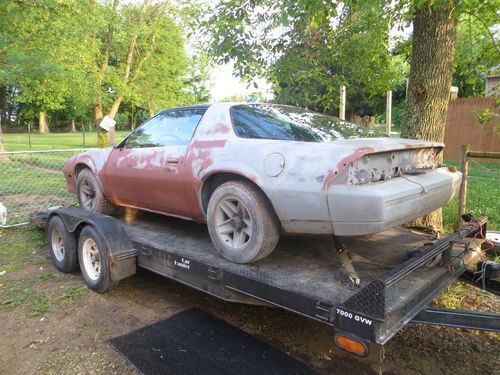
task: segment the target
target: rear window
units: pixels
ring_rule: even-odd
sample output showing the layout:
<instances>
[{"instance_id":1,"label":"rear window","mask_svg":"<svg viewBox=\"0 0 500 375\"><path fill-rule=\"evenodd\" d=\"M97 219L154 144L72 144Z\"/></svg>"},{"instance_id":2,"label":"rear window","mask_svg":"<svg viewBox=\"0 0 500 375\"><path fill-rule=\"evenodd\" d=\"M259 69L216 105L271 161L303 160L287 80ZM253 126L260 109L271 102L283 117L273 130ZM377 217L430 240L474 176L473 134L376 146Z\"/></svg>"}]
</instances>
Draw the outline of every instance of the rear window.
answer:
<instances>
[{"instance_id":1,"label":"rear window","mask_svg":"<svg viewBox=\"0 0 500 375\"><path fill-rule=\"evenodd\" d=\"M296 107L279 105L259 104L244 104L231 107L230 111L235 133L240 137L244 138L315 142L324 142L339 139L380 136L381 133L352 124L332 116L319 113Z\"/></svg>"}]
</instances>

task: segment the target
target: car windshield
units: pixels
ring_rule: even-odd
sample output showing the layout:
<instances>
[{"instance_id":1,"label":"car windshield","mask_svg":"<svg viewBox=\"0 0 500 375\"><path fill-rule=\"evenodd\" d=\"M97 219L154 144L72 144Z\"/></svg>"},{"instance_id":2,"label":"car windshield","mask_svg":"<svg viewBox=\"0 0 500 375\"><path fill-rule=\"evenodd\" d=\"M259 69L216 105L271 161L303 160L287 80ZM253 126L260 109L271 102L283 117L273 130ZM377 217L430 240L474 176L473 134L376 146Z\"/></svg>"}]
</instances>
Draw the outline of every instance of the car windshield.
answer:
<instances>
[{"instance_id":1,"label":"car windshield","mask_svg":"<svg viewBox=\"0 0 500 375\"><path fill-rule=\"evenodd\" d=\"M239 137L248 138L313 142L325 142L340 139L383 136L383 134L372 129L368 129L339 119L335 117L292 106L261 104L243 104L232 106L230 110L235 132Z\"/></svg>"}]
</instances>

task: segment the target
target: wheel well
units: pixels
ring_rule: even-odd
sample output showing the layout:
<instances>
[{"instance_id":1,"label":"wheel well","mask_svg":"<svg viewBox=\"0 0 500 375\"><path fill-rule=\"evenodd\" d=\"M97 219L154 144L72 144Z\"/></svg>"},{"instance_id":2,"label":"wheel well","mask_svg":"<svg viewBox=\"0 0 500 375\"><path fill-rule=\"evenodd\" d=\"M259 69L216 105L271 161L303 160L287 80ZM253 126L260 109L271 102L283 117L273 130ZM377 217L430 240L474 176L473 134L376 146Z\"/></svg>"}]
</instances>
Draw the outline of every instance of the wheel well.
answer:
<instances>
[{"instance_id":1,"label":"wheel well","mask_svg":"<svg viewBox=\"0 0 500 375\"><path fill-rule=\"evenodd\" d=\"M207 178L207 179L203 184L201 192L201 200L203 211L205 214L207 213L208 205L211 196L218 186L226 182L231 181L242 181L247 183L251 185L262 193L270 207L271 207L279 223L279 221L276 212L270 200L262 189L253 181L243 176L233 173L216 173Z\"/></svg>"},{"instance_id":2,"label":"wheel well","mask_svg":"<svg viewBox=\"0 0 500 375\"><path fill-rule=\"evenodd\" d=\"M76 178L81 171L86 168L90 170L91 170L86 164L80 163L76 165L74 169L74 177Z\"/></svg>"}]
</instances>

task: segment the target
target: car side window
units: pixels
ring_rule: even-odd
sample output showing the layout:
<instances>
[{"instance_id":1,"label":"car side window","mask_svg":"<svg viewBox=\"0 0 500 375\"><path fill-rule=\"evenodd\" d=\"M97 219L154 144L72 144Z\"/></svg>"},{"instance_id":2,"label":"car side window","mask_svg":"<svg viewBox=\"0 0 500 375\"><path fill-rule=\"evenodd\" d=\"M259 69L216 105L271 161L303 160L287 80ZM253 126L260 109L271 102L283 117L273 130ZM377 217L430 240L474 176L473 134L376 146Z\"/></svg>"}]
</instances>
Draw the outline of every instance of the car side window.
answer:
<instances>
[{"instance_id":1,"label":"car side window","mask_svg":"<svg viewBox=\"0 0 500 375\"><path fill-rule=\"evenodd\" d=\"M188 145L194 132L206 109L197 109L188 109L174 110L161 113L146 122L129 136L125 144L125 148L135 148L156 147L175 146Z\"/></svg>"}]
</instances>

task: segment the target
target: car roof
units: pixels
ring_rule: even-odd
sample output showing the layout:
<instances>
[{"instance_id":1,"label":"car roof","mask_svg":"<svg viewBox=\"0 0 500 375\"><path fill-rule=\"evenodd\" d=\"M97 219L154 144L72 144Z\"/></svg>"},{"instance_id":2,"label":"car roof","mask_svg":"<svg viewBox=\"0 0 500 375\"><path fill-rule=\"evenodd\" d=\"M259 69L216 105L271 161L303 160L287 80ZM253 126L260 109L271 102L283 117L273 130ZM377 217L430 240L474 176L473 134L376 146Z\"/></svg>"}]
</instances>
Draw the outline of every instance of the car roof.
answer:
<instances>
[{"instance_id":1,"label":"car roof","mask_svg":"<svg viewBox=\"0 0 500 375\"><path fill-rule=\"evenodd\" d=\"M162 111L163 112L164 112L172 110L185 109L208 109L210 106L210 104L194 104L196 105L192 105L176 107L168 108Z\"/></svg>"}]
</instances>

